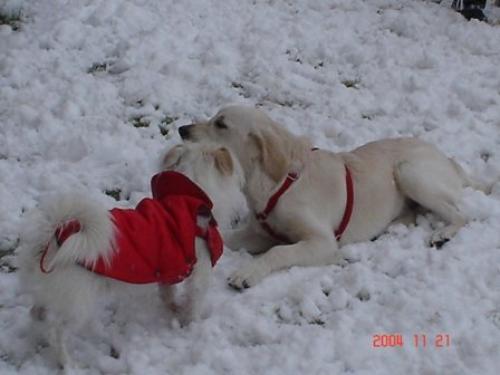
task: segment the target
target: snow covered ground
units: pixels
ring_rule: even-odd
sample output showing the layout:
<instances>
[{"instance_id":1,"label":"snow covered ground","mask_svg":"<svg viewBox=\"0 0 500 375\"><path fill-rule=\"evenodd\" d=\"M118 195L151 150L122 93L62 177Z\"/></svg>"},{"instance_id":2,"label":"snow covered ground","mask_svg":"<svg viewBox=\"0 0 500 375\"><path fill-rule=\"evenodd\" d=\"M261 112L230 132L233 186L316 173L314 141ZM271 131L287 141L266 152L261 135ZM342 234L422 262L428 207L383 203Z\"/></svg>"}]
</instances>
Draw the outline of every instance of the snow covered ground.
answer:
<instances>
[{"instance_id":1,"label":"snow covered ground","mask_svg":"<svg viewBox=\"0 0 500 375\"><path fill-rule=\"evenodd\" d=\"M148 182L164 149L179 141L174 127L214 114L223 104L234 102L258 105L297 134L308 134L320 148L344 151L374 139L411 134L434 143L484 183L500 180L500 26L466 20L443 4L413 0L241 0L18 1L2 0L0 10L16 13L22 7L22 19L18 28L0 24L0 256L15 250L23 213L35 205L41 193L83 186L106 206L117 204L108 194L119 196L121 206L133 205L148 193ZM227 288L225 279L249 254L227 251L216 269L216 283L210 292L211 312L205 320L182 329L163 312L152 287L118 305L102 310L94 332L83 332L69 340L71 353L83 365L82 374L498 374L500 370L500 183L495 183L491 197L468 189L462 205L472 221L439 252L427 246L428 236L440 220L431 215L420 216L416 227L394 226L376 241L346 246L346 253L356 261L345 267L294 268L274 275L242 294ZM54 374L57 369L47 347L34 345L29 322L29 298L18 291L16 276L11 267L12 255L0 258L0 374ZM372 347L374 334L403 334L404 347ZM427 336L427 347L414 347L413 335ZM114 358L102 336L113 341L121 356ZM436 347L438 334L450 336L450 346Z\"/></svg>"}]
</instances>

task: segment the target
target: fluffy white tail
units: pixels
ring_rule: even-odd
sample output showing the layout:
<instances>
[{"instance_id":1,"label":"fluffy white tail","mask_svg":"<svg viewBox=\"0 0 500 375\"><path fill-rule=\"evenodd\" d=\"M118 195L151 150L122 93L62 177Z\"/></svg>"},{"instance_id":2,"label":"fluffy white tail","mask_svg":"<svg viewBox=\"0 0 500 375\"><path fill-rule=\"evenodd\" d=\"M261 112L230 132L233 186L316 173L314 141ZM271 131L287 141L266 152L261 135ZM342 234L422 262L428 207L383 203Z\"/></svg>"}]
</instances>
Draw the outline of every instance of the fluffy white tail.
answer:
<instances>
[{"instance_id":1,"label":"fluffy white tail","mask_svg":"<svg viewBox=\"0 0 500 375\"><path fill-rule=\"evenodd\" d=\"M41 263L42 255L44 264L39 268L48 271L69 265L82 264L92 267L100 257L109 262L114 250L113 242L114 236L114 227L108 211L98 203L90 200L82 194L73 193L56 195L41 202L39 208L32 212L24 226L21 238L22 243L20 251L21 263L28 262L32 264L34 260ZM59 247L55 234L57 229L62 227L71 220L76 220L80 225L80 229L77 233L71 234Z\"/></svg>"}]
</instances>

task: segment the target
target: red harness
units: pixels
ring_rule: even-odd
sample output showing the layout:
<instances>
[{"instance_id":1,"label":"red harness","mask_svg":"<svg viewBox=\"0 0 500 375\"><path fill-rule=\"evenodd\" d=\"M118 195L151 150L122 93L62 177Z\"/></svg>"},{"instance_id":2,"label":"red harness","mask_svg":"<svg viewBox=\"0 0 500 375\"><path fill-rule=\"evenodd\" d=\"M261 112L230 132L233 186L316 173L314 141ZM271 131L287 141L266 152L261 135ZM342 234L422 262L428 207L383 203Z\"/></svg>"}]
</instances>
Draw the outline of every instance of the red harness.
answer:
<instances>
[{"instance_id":1,"label":"red harness","mask_svg":"<svg viewBox=\"0 0 500 375\"><path fill-rule=\"evenodd\" d=\"M291 172L287 176L280 188L270 197L264 210L256 214L256 217L263 229L272 237L284 243L290 243L289 239L284 235L274 231L266 221L269 215L273 210L281 197L299 177L298 173ZM336 240L339 241L342 235L346 230L351 218L354 204L354 193L353 180L349 168L345 165L346 177L346 193L347 191L346 205L343 217L339 226L334 232Z\"/></svg>"},{"instance_id":2,"label":"red harness","mask_svg":"<svg viewBox=\"0 0 500 375\"><path fill-rule=\"evenodd\" d=\"M73 234L77 233L81 230L81 226L80 221L72 219L56 228L54 236L59 247ZM40 259L40 269L42 273L50 273L54 270L50 269L46 269L44 265L45 258L47 254L49 247L49 243L44 250Z\"/></svg>"}]
</instances>

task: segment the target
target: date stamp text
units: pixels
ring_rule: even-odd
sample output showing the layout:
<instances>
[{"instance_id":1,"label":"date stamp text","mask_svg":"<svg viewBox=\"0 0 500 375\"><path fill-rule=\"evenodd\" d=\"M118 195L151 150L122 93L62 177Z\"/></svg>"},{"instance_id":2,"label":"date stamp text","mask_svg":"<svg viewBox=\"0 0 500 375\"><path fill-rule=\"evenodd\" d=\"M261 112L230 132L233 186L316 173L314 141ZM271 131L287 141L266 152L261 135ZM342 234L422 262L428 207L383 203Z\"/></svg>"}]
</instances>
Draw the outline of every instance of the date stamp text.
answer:
<instances>
[{"instance_id":1,"label":"date stamp text","mask_svg":"<svg viewBox=\"0 0 500 375\"><path fill-rule=\"evenodd\" d=\"M406 345L410 345L416 348L445 348L451 346L451 335L443 333L433 335L429 335L424 333L416 333L412 335L405 335L398 333L384 333L382 334L374 334L372 338L372 347L375 348L404 347Z\"/></svg>"}]
</instances>

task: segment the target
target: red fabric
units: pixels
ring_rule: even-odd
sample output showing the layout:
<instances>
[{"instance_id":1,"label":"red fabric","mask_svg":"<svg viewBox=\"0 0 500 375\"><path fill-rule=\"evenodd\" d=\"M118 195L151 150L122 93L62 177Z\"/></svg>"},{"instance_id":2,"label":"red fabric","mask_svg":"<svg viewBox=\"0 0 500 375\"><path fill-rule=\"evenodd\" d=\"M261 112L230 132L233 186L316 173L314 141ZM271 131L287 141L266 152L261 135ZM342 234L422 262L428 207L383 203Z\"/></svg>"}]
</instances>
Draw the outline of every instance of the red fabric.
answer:
<instances>
[{"instance_id":1,"label":"red fabric","mask_svg":"<svg viewBox=\"0 0 500 375\"><path fill-rule=\"evenodd\" d=\"M284 235L275 231L266 221L268 216L272 211L281 197L300 176L296 173L289 173L281 186L269 199L264 210L256 214L256 217L262 227L270 236L283 243L290 243L289 239ZM352 176L348 167L345 165L346 177L346 190L347 194L346 201L346 205L343 217L339 226L334 232L336 240L339 241L342 235L346 230L351 218L354 204L354 190ZM318 148L313 148L312 151L318 150Z\"/></svg>"},{"instance_id":2,"label":"red fabric","mask_svg":"<svg viewBox=\"0 0 500 375\"><path fill-rule=\"evenodd\" d=\"M55 234L56 239L58 246L60 246L66 241L68 237L75 233L79 232L81 230L81 226L79 221L75 220L70 220L61 226L56 229Z\"/></svg>"},{"instance_id":3,"label":"red fabric","mask_svg":"<svg viewBox=\"0 0 500 375\"><path fill-rule=\"evenodd\" d=\"M298 178L298 174L292 172L287 175L285 180L278 190L270 197L263 211L256 214L256 218L260 223L261 227L272 237L276 239L281 242L286 243L290 242L288 238L284 235L273 230L271 226L266 222L268 216L272 211L278 202L280 198L290 187Z\"/></svg>"},{"instance_id":4,"label":"red fabric","mask_svg":"<svg viewBox=\"0 0 500 375\"><path fill-rule=\"evenodd\" d=\"M154 176L151 182L153 199L147 198L142 200L135 209L112 209L111 214L116 229L115 238L115 252L108 265L103 259L99 259L94 267L89 268L94 272L104 276L131 283L140 284L158 282L170 284L177 283L189 276L196 261L195 246L195 237L198 233L197 224L197 214L211 211L212 203L202 190L185 176L177 172L167 171ZM222 239L217 229L216 222L212 219L205 237L211 254L212 266L221 257L223 248Z\"/></svg>"},{"instance_id":5,"label":"red fabric","mask_svg":"<svg viewBox=\"0 0 500 375\"><path fill-rule=\"evenodd\" d=\"M57 243L59 247L73 234L78 233L81 229L81 223L77 220L70 220L57 227L54 234ZM42 273L51 273L54 269L47 269L44 264L49 248L49 244L47 244L43 252L39 263L40 269Z\"/></svg>"},{"instance_id":6,"label":"red fabric","mask_svg":"<svg viewBox=\"0 0 500 375\"><path fill-rule=\"evenodd\" d=\"M339 241L342 235L346 230L350 220L352 214L354 203L354 190L352 177L349 168L345 165L346 179L346 193L347 191L346 205L343 217L339 226L334 232L337 241Z\"/></svg>"},{"instance_id":7,"label":"red fabric","mask_svg":"<svg viewBox=\"0 0 500 375\"><path fill-rule=\"evenodd\" d=\"M298 174L296 173L290 172L283 183L280 187L269 199L264 210L256 215L258 220L264 221L267 217L272 211L278 202L280 198L298 178Z\"/></svg>"}]
</instances>

